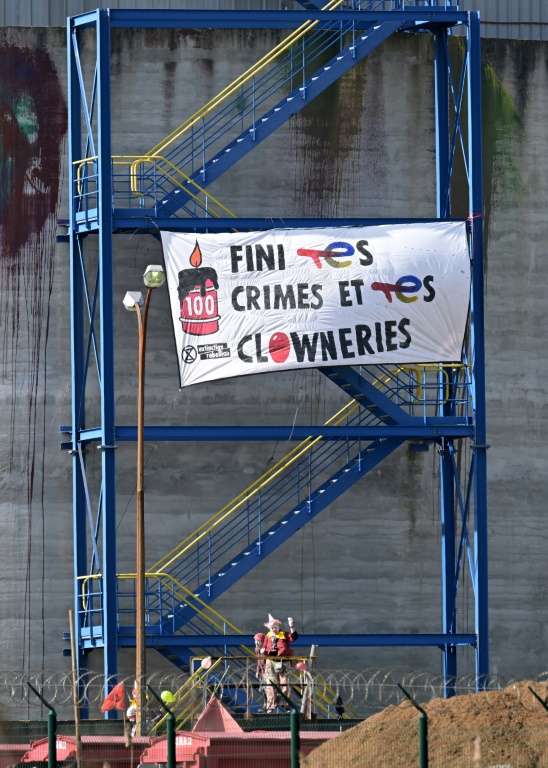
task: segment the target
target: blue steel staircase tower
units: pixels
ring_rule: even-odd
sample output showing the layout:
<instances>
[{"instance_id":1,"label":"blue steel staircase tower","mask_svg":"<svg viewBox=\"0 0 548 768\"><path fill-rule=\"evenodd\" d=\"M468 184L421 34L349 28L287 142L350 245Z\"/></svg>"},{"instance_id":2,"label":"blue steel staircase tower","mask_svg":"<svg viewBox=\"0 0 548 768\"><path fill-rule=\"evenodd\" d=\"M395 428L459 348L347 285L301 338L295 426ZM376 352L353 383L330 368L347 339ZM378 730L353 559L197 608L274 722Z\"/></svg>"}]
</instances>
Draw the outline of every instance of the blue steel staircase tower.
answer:
<instances>
[{"instance_id":1,"label":"blue steel staircase tower","mask_svg":"<svg viewBox=\"0 0 548 768\"><path fill-rule=\"evenodd\" d=\"M136 440L137 428L116 426L114 402L113 234L130 231L217 231L342 225L338 219L283 219L283 223L266 212L264 219L237 218L206 191L206 187L396 31L424 31L433 35L435 48L435 85L437 220L447 220L457 148L462 147L469 193L469 230L472 276L469 341L461 365L400 366L397 371L379 365L358 369L344 366L319 369L351 398L351 402L322 427L145 427L145 441L302 440L280 463L147 572L147 644L183 665L195 649L240 647L251 641L211 609L214 600L405 441L437 444L440 460L442 621L441 632L397 635L305 636L304 642L336 645L428 646L442 648L447 695L453 695L459 645L475 648L477 689L488 686L489 663L488 646L487 510L481 139L481 72L479 14L460 12L457 0L323 0L298 11L180 11L98 10L68 19L69 163L71 185L68 227L71 261L72 424L60 429L71 436L62 446L72 454L74 527L74 608L79 670L85 673L87 652L103 647L106 689L116 680L118 648L135 646L135 627L118 625L121 611L134 612L135 583L116 574L115 443ZM135 157L111 157L110 40L111 28L273 28L290 30L277 47L149 152ZM457 632L456 599L465 561L469 566L474 595L475 632ZM91 509L84 450L91 443L101 450L102 474L97 510ZM100 386L101 422L89 428L86 423L86 381L95 364ZM88 84L81 62L81 32L89 27L95 31L96 57L92 81ZM463 65L454 73L448 54L448 34L457 26L463 38ZM463 486L458 476L454 441L468 439L472 457ZM98 238L98 263L91 267L85 248L88 235ZM394 219L344 218L344 226L394 223Z\"/></svg>"}]
</instances>

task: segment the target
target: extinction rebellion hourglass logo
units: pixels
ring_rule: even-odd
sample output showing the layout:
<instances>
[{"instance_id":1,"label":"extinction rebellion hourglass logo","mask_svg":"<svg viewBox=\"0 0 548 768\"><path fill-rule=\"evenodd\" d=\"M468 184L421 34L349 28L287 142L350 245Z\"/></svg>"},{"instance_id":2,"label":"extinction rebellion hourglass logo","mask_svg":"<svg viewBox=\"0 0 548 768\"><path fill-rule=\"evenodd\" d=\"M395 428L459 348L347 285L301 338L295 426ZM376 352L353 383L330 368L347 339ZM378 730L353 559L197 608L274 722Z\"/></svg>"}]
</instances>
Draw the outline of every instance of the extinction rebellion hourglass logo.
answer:
<instances>
[{"instance_id":1,"label":"extinction rebellion hourglass logo","mask_svg":"<svg viewBox=\"0 0 548 768\"><path fill-rule=\"evenodd\" d=\"M192 268L183 270L178 273L179 284L178 292L181 309L181 315L180 319L184 332L191 335L202 336L216 333L219 327L218 300L217 296L218 280L216 269L209 267L202 267L202 254L197 240L189 260Z\"/></svg>"}]
</instances>

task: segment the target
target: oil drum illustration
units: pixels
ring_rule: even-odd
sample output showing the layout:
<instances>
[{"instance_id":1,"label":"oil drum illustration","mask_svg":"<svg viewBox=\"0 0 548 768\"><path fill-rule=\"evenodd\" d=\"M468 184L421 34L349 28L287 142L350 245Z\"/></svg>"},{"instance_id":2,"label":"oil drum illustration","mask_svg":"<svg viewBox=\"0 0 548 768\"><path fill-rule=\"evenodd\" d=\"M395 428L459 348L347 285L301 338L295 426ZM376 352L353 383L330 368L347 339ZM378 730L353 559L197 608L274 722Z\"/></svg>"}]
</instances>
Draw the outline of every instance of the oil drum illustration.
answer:
<instances>
[{"instance_id":1,"label":"oil drum illustration","mask_svg":"<svg viewBox=\"0 0 548 768\"><path fill-rule=\"evenodd\" d=\"M217 295L217 288L208 280L205 285L205 291L200 287L194 287L183 299L181 303L181 320L184 332L193 335L208 335L217 332L219 327L219 322Z\"/></svg>"}]
</instances>

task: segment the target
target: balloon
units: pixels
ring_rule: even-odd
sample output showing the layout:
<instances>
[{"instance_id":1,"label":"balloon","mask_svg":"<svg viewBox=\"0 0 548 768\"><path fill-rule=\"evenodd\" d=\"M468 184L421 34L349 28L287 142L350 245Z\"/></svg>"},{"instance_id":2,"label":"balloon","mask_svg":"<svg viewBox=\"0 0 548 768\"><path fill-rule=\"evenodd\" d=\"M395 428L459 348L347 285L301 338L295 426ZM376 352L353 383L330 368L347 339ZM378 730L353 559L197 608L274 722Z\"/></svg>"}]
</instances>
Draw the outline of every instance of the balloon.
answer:
<instances>
[{"instance_id":1,"label":"balloon","mask_svg":"<svg viewBox=\"0 0 548 768\"><path fill-rule=\"evenodd\" d=\"M163 691L160 696L160 697L165 704L171 704L175 702L175 698L173 694L169 691Z\"/></svg>"},{"instance_id":2,"label":"balloon","mask_svg":"<svg viewBox=\"0 0 548 768\"><path fill-rule=\"evenodd\" d=\"M302 661L300 661L295 665L297 670L301 672L307 671L308 670L308 666L306 662Z\"/></svg>"},{"instance_id":3,"label":"balloon","mask_svg":"<svg viewBox=\"0 0 548 768\"><path fill-rule=\"evenodd\" d=\"M208 657L203 659L201 663L201 667L206 670L210 668L212 664L212 660L211 657Z\"/></svg>"}]
</instances>

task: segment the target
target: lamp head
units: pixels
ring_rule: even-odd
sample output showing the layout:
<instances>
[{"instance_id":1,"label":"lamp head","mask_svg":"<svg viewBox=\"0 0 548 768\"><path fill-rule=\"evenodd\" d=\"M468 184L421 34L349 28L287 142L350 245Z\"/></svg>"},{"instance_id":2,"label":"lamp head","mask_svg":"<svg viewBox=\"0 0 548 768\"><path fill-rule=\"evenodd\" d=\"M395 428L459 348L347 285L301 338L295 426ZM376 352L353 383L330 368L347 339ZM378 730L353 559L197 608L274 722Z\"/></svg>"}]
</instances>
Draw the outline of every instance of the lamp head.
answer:
<instances>
[{"instance_id":1,"label":"lamp head","mask_svg":"<svg viewBox=\"0 0 548 768\"><path fill-rule=\"evenodd\" d=\"M161 287L164 283L166 278L163 266L159 265L148 265L144 273L143 278L144 283L147 288L154 288Z\"/></svg>"},{"instance_id":2,"label":"lamp head","mask_svg":"<svg viewBox=\"0 0 548 768\"><path fill-rule=\"evenodd\" d=\"M123 299L123 303L126 309L130 311L136 311L137 306L143 306L144 302L143 296L141 292L132 291L128 291Z\"/></svg>"}]
</instances>

